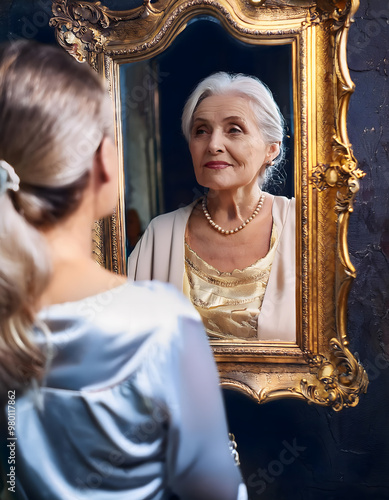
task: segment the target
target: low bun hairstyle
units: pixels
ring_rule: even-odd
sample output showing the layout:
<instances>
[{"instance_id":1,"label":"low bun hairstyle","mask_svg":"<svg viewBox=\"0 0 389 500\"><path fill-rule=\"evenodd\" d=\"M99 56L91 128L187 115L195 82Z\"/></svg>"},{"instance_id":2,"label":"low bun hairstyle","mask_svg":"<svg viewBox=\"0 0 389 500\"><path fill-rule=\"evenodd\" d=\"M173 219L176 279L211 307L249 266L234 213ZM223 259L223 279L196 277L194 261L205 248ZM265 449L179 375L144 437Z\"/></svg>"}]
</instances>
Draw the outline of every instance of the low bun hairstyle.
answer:
<instances>
[{"instance_id":1,"label":"low bun hairstyle","mask_svg":"<svg viewBox=\"0 0 389 500\"><path fill-rule=\"evenodd\" d=\"M0 190L0 396L4 396L8 389L22 387L34 379L40 380L44 372L47 355L36 346L33 337L33 329L38 325L35 308L37 301L48 283L51 270L47 249L39 230L53 225L73 212L78 206L88 181L95 154L104 136L113 136L111 104L102 80L88 65L79 63L60 48L20 40L0 47L0 159L12 166L20 180L19 191Z\"/></svg>"}]
</instances>

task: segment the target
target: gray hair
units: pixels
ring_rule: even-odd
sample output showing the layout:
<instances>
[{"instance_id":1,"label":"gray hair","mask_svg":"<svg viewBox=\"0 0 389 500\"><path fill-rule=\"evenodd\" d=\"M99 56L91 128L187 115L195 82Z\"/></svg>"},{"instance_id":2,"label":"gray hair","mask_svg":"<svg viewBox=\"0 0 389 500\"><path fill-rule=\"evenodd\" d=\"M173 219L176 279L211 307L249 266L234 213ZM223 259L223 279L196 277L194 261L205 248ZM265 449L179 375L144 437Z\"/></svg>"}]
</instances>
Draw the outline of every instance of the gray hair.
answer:
<instances>
[{"instance_id":1,"label":"gray hair","mask_svg":"<svg viewBox=\"0 0 389 500\"><path fill-rule=\"evenodd\" d=\"M267 86L256 77L240 74L231 74L224 72L218 72L207 77L198 84L189 97L184 107L182 117L182 130L185 137L189 143L193 120L193 115L201 101L210 96L217 95L225 95L236 94L247 98L252 102L252 106L260 133L263 139L266 144L280 143L280 152L273 162L273 166L266 169L266 178L271 177L274 169L282 163L284 159L284 151L283 142L285 121L273 97L272 93Z\"/></svg>"}]
</instances>

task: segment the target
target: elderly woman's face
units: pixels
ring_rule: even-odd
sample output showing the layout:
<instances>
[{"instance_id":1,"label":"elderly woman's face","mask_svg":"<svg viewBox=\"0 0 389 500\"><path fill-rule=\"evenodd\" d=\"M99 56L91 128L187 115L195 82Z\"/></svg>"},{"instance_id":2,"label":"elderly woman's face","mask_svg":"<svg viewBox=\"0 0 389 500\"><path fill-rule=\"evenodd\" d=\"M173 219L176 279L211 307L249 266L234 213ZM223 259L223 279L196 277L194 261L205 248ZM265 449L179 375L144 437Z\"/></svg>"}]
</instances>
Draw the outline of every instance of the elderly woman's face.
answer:
<instances>
[{"instance_id":1,"label":"elderly woman's face","mask_svg":"<svg viewBox=\"0 0 389 500\"><path fill-rule=\"evenodd\" d=\"M250 100L238 95L229 95L219 96L215 95L205 98L199 105L194 114L189 146L192 157L196 178L199 184L214 190L236 189L243 186L254 185L262 168L278 154L279 144L266 145L263 140L255 118Z\"/></svg>"}]
</instances>

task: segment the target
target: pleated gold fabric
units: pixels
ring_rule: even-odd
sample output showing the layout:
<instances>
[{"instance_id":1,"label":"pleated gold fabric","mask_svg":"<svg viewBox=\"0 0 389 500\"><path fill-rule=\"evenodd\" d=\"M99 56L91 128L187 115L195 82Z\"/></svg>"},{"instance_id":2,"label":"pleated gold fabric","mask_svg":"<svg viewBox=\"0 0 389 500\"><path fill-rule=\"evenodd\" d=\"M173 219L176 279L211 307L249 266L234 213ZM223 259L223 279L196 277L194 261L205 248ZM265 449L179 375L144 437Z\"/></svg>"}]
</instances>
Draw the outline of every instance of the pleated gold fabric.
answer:
<instances>
[{"instance_id":1,"label":"pleated gold fabric","mask_svg":"<svg viewBox=\"0 0 389 500\"><path fill-rule=\"evenodd\" d=\"M237 338L250 340L258 338L257 324L278 241L277 227L273 224L270 246L268 254L253 264L241 270L237 269L231 272L222 272L207 263L185 242L185 264L184 291L200 314L209 337L215 339Z\"/></svg>"}]
</instances>

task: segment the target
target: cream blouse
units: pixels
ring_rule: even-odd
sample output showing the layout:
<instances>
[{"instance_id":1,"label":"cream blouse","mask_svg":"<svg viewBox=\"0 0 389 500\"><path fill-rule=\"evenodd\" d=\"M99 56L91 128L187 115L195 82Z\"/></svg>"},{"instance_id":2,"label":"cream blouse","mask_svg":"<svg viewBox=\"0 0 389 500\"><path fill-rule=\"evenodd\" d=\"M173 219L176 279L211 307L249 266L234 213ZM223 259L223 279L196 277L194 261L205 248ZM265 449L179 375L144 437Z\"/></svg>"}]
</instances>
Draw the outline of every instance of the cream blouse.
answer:
<instances>
[{"instance_id":1,"label":"cream blouse","mask_svg":"<svg viewBox=\"0 0 389 500\"><path fill-rule=\"evenodd\" d=\"M278 241L277 227L273 224L269 251L266 256L260 259L253 264L241 270L237 269L231 272L221 272L206 262L185 242L185 259L184 292L190 299L201 316L208 335L212 339L238 338L248 340L257 338L257 324Z\"/></svg>"}]
</instances>

